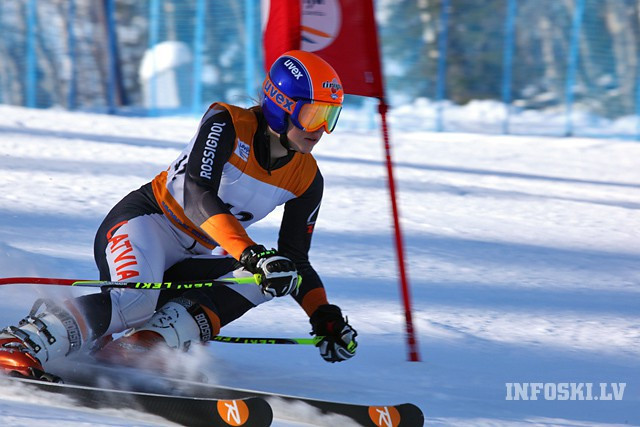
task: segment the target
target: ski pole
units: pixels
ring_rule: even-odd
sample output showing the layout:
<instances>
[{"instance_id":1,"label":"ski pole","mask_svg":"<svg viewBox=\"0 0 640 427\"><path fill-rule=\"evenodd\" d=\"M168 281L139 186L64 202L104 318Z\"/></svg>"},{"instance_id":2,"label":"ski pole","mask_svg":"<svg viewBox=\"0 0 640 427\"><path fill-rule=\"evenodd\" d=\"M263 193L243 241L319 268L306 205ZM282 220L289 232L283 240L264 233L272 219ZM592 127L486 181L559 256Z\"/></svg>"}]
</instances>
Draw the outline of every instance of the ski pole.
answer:
<instances>
[{"instance_id":1,"label":"ski pole","mask_svg":"<svg viewBox=\"0 0 640 427\"><path fill-rule=\"evenodd\" d=\"M249 344L282 344L305 345L315 345L323 339L323 336L318 336L311 338L279 338L257 337L238 337L222 336L218 335L211 338L212 341L228 343Z\"/></svg>"},{"instance_id":2,"label":"ski pole","mask_svg":"<svg viewBox=\"0 0 640 427\"><path fill-rule=\"evenodd\" d=\"M255 276L250 277L232 278L227 278L212 280L173 281L161 282L137 282L115 281L87 280L56 278L26 277L18 277L0 278L0 285L19 284L61 285L66 286L94 287L105 288L120 288L144 290L176 290L187 289L208 288L232 284L258 284L257 280ZM298 279L300 283L300 275Z\"/></svg>"},{"instance_id":3,"label":"ski pole","mask_svg":"<svg viewBox=\"0 0 640 427\"><path fill-rule=\"evenodd\" d=\"M114 281L88 280L57 278L25 277L11 277L9 278L0 278L0 285L15 284L30 284L53 285L90 287L111 288L119 288L138 289L142 290L147 289L165 290L170 289L179 290L179 289L202 288L225 285L232 283L240 284L245 283L256 284L256 280L254 277L234 278L211 280L183 281L151 282L136 282Z\"/></svg>"}]
</instances>

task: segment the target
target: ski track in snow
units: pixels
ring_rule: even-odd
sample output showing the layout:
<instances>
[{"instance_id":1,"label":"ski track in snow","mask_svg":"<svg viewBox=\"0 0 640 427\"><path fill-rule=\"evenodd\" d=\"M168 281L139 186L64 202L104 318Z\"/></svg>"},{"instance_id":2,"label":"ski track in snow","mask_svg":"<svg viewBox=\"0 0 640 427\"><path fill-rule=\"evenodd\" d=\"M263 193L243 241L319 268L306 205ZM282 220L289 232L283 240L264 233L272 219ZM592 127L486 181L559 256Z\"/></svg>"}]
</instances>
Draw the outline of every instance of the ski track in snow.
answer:
<instances>
[{"instance_id":1,"label":"ski track in snow","mask_svg":"<svg viewBox=\"0 0 640 427\"><path fill-rule=\"evenodd\" d=\"M350 124L325 137L314 152L325 178L325 193L310 258L326 284L331 301L341 306L359 333L358 356L343 364L325 364L311 346L252 347L211 342L201 356L200 367L222 385L368 404L414 402L424 410L428 425L536 425L545 426L640 425L640 192L640 145L635 141L421 132L420 114L391 116L391 134L399 203L421 363L407 362L404 330L382 146L379 130L365 130L358 112L344 111L344 123ZM167 167L196 130L197 118L131 118L47 110L31 110L0 105L0 276L97 277L91 256L94 233L105 214L119 199ZM149 415L79 408L72 403L40 393L22 395L20 390L5 387L0 392L0 422L13 426L70 426L169 425ZM627 386L622 401L505 401L505 382L593 382L625 382ZM305 315L293 301L285 298L259 307L222 330L225 335L307 336L310 328ZM89 291L16 285L1 287L0 325L13 324L24 315L37 296L67 297ZM278 210L248 231L255 241L275 246L280 218ZM314 418L310 407L291 416L276 404L276 426L304 425Z\"/></svg>"}]
</instances>

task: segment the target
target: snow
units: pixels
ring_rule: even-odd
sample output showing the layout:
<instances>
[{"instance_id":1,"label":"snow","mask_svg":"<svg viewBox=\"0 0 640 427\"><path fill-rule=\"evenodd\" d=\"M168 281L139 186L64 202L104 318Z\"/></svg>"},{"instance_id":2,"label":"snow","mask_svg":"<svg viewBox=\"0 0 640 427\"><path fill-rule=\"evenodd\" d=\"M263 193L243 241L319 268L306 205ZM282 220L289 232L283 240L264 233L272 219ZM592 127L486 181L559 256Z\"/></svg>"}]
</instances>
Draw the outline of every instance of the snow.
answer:
<instances>
[{"instance_id":1,"label":"snow","mask_svg":"<svg viewBox=\"0 0 640 427\"><path fill-rule=\"evenodd\" d=\"M640 215L640 144L630 140L491 135L476 133L433 133L430 106L420 102L391 112L391 134L401 220L421 362L408 362L382 141L367 111L345 109L340 127L322 141L314 152L325 177L325 193L310 258L323 279L332 302L341 306L360 336L357 357L342 364L325 364L312 346L266 346L211 343L197 355L197 366L222 385L374 405L413 402L423 409L429 426L487 425L548 426L640 425ZM48 110L32 110L0 105L0 276L34 276L90 279L98 277L92 258L93 235L103 217L119 199L163 170L192 136L197 118L133 118ZM145 414L85 409L67 401L2 385L0 392L0 422L6 426L157 425L169 423ZM222 330L225 335L307 337L310 328L304 312L287 297L262 305ZM542 392L536 400L507 400L507 383L592 383L599 394L599 383L627 383L622 401L545 400ZM0 288L0 325L15 324L41 295L70 296L85 292L74 289L13 285ZM447 108L450 119L462 122L465 117L470 131L483 130L484 119L494 125L501 112L477 104L464 108ZM277 212L248 230L254 240L274 246L280 218ZM315 418L308 407L289 415L275 403L278 426L306 425ZM345 425L322 417L319 425Z\"/></svg>"}]
</instances>

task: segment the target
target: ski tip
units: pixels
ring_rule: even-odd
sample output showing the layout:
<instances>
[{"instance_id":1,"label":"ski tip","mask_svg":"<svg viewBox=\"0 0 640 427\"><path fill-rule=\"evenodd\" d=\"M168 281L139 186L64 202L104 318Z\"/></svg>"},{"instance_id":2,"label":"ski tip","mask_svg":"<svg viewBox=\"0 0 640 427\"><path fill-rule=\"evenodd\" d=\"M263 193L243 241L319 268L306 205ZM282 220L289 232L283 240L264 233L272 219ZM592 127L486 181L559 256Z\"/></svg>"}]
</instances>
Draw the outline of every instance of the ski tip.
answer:
<instances>
[{"instance_id":1,"label":"ski tip","mask_svg":"<svg viewBox=\"0 0 640 427\"><path fill-rule=\"evenodd\" d=\"M272 408L265 399L257 397L250 397L252 398L225 400L217 400L217 411L223 426L263 427L271 426L273 418Z\"/></svg>"}]
</instances>

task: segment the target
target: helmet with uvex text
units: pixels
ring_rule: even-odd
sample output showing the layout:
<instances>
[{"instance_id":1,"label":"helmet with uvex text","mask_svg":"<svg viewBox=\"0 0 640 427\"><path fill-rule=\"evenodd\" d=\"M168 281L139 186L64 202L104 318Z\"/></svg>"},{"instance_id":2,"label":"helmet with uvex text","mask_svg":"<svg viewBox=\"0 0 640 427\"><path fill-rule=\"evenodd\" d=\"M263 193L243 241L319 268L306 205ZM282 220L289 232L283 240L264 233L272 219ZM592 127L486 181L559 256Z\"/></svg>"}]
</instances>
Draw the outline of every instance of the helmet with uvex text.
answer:
<instances>
[{"instance_id":1,"label":"helmet with uvex text","mask_svg":"<svg viewBox=\"0 0 640 427\"><path fill-rule=\"evenodd\" d=\"M331 133L335 127L341 111L344 95L343 88L338 75L331 65L317 55L305 51L293 50L283 54L272 65L269 72L264 81L262 91L262 110L270 128L277 133L281 134L286 132L288 125L288 118L298 128L308 132L313 132L323 127L327 133Z\"/></svg>"}]
</instances>

